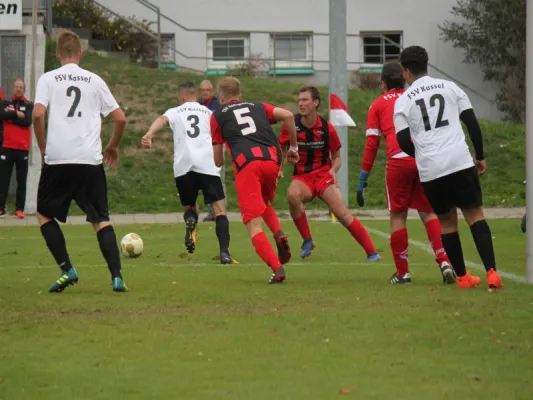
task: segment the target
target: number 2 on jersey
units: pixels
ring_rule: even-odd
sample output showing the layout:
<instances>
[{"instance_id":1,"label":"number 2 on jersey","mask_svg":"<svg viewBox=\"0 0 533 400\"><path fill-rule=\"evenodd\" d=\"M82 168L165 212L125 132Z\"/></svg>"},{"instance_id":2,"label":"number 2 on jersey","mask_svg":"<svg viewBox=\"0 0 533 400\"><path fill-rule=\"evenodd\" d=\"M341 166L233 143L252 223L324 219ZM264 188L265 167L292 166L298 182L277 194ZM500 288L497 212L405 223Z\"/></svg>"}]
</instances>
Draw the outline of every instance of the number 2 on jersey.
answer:
<instances>
[{"instance_id":1,"label":"number 2 on jersey","mask_svg":"<svg viewBox=\"0 0 533 400\"><path fill-rule=\"evenodd\" d=\"M241 129L242 135L246 135L255 133L257 131L255 123L252 117L248 115L244 115L250 113L249 107L243 107L245 108L240 108L233 111L239 126L243 125L247 125L247 127Z\"/></svg>"},{"instance_id":2,"label":"number 2 on jersey","mask_svg":"<svg viewBox=\"0 0 533 400\"><path fill-rule=\"evenodd\" d=\"M71 98L73 92L74 94L74 99L70 109L67 115L67 117L74 117L76 112L76 108L77 108L81 99L81 91L78 87L74 86L71 86L67 88L66 95ZM78 118L79 117L83 116L82 115L80 110L77 114Z\"/></svg>"},{"instance_id":3,"label":"number 2 on jersey","mask_svg":"<svg viewBox=\"0 0 533 400\"><path fill-rule=\"evenodd\" d=\"M436 103L438 99L439 107L435 128L439 128L444 126L448 126L449 124L448 120L442 120L445 106L445 101L444 97L440 94L435 94L429 98L430 107L435 107ZM424 99L419 99L415 101L415 102L420 109L422 114L424 125L425 131L430 131L432 128L429 119L428 113Z\"/></svg>"}]
</instances>

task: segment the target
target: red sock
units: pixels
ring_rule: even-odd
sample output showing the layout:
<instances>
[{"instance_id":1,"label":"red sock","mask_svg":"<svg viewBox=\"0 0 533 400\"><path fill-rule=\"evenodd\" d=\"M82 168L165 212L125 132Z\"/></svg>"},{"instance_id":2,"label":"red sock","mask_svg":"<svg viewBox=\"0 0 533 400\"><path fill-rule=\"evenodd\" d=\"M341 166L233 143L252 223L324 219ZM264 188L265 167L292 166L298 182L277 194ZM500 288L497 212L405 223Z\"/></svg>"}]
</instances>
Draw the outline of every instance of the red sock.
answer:
<instances>
[{"instance_id":1,"label":"red sock","mask_svg":"<svg viewBox=\"0 0 533 400\"><path fill-rule=\"evenodd\" d=\"M444 261L449 263L449 259L446 253L442 243L441 232L441 227L440 223L438 219L433 219L426 223L425 227L426 229L427 235L433 249L436 259L437 263L439 267Z\"/></svg>"},{"instance_id":2,"label":"red sock","mask_svg":"<svg viewBox=\"0 0 533 400\"><path fill-rule=\"evenodd\" d=\"M279 232L281 231L280 223L275 210L274 210L272 206L268 205L265 210L262 216L263 221L264 221L274 236Z\"/></svg>"},{"instance_id":3,"label":"red sock","mask_svg":"<svg viewBox=\"0 0 533 400\"><path fill-rule=\"evenodd\" d=\"M405 228L391 233L390 242L392 252L398 275L402 276L408 273L408 235L407 230Z\"/></svg>"},{"instance_id":4,"label":"red sock","mask_svg":"<svg viewBox=\"0 0 533 400\"><path fill-rule=\"evenodd\" d=\"M375 247L367 231L361 223L355 218L354 218L352 223L348 228L349 231L354 238L364 249L367 255L371 254L376 253Z\"/></svg>"},{"instance_id":5,"label":"red sock","mask_svg":"<svg viewBox=\"0 0 533 400\"><path fill-rule=\"evenodd\" d=\"M264 232L260 232L252 238L252 243L254 247L256 252L265 263L275 272L281 267L281 263L274 251L267 237Z\"/></svg>"},{"instance_id":6,"label":"red sock","mask_svg":"<svg viewBox=\"0 0 533 400\"><path fill-rule=\"evenodd\" d=\"M306 240L311 239L311 234L305 211L298 217L293 219L294 222L303 239Z\"/></svg>"}]
</instances>

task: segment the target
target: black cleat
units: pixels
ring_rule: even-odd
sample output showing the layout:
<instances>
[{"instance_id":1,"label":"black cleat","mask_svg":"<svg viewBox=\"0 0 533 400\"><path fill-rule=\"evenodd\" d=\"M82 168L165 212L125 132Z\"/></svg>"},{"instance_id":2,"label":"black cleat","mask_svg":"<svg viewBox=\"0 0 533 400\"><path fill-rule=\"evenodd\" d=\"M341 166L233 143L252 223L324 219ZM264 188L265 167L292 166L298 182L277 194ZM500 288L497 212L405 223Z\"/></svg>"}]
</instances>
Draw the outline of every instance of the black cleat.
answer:
<instances>
[{"instance_id":1,"label":"black cleat","mask_svg":"<svg viewBox=\"0 0 533 400\"><path fill-rule=\"evenodd\" d=\"M197 221L193 218L189 218L186 222L186 229L185 240L184 240L187 251L192 255L195 251L196 240L197 232Z\"/></svg>"},{"instance_id":2,"label":"black cleat","mask_svg":"<svg viewBox=\"0 0 533 400\"><path fill-rule=\"evenodd\" d=\"M443 277L443 283L448 284L454 284L456 283L456 279L457 277L455 272L448 262L443 262L440 267L441 273Z\"/></svg>"},{"instance_id":3,"label":"black cleat","mask_svg":"<svg viewBox=\"0 0 533 400\"><path fill-rule=\"evenodd\" d=\"M291 257L291 252L288 241L287 236L281 231L276 234L275 238L278 252L278 257L281 263L281 264L285 265L286 264L290 261Z\"/></svg>"},{"instance_id":4,"label":"black cleat","mask_svg":"<svg viewBox=\"0 0 533 400\"><path fill-rule=\"evenodd\" d=\"M270 284L275 284L282 283L285 281L286 275L285 277L285 272L283 267L280 267L277 271L272 274L271 277L268 282Z\"/></svg>"},{"instance_id":5,"label":"black cleat","mask_svg":"<svg viewBox=\"0 0 533 400\"><path fill-rule=\"evenodd\" d=\"M221 265L222 264L233 264L233 259L229 253L230 252L223 251L221 252L220 253L220 257L219 257Z\"/></svg>"},{"instance_id":6,"label":"black cleat","mask_svg":"<svg viewBox=\"0 0 533 400\"><path fill-rule=\"evenodd\" d=\"M389 281L390 284L408 284L412 283L411 278L409 273L404 274L403 276L399 276L397 272L395 272L392 276Z\"/></svg>"}]
</instances>

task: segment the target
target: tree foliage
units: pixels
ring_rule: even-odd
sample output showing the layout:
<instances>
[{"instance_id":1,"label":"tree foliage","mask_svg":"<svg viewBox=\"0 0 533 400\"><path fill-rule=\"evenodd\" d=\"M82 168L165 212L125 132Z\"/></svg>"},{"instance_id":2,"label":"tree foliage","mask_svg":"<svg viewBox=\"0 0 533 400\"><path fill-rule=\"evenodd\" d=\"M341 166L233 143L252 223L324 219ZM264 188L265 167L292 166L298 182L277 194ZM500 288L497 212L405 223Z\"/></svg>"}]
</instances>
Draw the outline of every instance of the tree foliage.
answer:
<instances>
[{"instance_id":1,"label":"tree foliage","mask_svg":"<svg viewBox=\"0 0 533 400\"><path fill-rule=\"evenodd\" d=\"M144 65L151 66L155 66L157 62L157 40L142 32L130 24L124 19L116 17L90 0L55 0L53 4L53 10L54 16L70 18L76 27L81 28L86 28L92 30L92 39L111 40L113 51L129 52L131 61L136 62L140 60ZM139 21L131 17L131 20L151 32L150 25L146 20Z\"/></svg>"},{"instance_id":2,"label":"tree foliage","mask_svg":"<svg viewBox=\"0 0 533 400\"><path fill-rule=\"evenodd\" d=\"M494 82L499 85L500 90L496 98L498 108L507 115L509 119L516 121L524 121L525 113L526 13L526 0L458 0L458 4L452 8L452 13L456 18L452 21L447 21L440 27L443 39L447 42L451 42L454 47L461 48L466 51L465 62L479 64L482 68L485 80Z\"/></svg>"}]
</instances>

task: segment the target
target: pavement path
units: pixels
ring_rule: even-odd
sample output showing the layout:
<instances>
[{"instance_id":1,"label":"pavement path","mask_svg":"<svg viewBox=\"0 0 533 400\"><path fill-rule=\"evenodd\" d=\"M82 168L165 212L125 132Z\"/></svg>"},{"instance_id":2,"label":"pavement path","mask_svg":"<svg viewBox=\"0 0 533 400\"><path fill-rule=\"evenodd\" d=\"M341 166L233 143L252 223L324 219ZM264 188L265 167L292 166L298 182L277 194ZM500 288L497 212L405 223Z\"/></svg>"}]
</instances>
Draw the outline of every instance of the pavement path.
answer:
<instances>
[{"instance_id":1,"label":"pavement path","mask_svg":"<svg viewBox=\"0 0 533 400\"><path fill-rule=\"evenodd\" d=\"M112 223L116 225L145 224L161 224L178 223L183 222L183 213L166 213L164 214L118 214L112 216ZM517 208L485 208L485 214L488 219L521 218L525 213L525 207L519 207ZM388 220L389 215L387 210L369 210L353 209L352 214L362 221L377 220ZM5 226L37 226L37 220L35 216L28 216L24 219L20 220L11 215L7 215L6 217L0 218L0 227ZM310 210L308 213L308 219L313 220L329 220L328 212L322 210ZM72 216L67 221L67 225L81 225L86 224L85 216ZM228 217L230 221L241 221L240 213L234 212L229 212ZM289 219L289 215L287 211L278 212L281 220L285 220ZM411 211L408 219L417 219L418 217L415 211ZM205 213L201 213L200 218L204 217Z\"/></svg>"}]
</instances>

